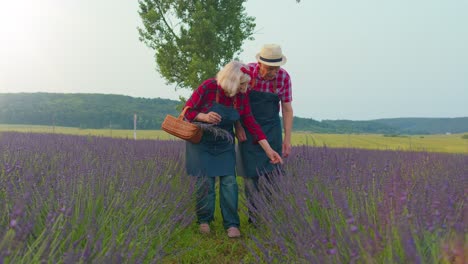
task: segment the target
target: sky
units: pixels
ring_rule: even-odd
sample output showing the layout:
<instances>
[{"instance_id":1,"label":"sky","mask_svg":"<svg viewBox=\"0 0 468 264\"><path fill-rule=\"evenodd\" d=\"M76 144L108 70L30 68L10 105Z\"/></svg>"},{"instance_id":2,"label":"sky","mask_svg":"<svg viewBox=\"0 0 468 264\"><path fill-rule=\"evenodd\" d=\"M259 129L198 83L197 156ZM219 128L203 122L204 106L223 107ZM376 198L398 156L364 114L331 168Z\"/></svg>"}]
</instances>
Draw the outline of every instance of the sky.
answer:
<instances>
[{"instance_id":1,"label":"sky","mask_svg":"<svg viewBox=\"0 0 468 264\"><path fill-rule=\"evenodd\" d=\"M249 0L245 5L248 14L256 18L255 41L245 41L239 59L246 63L253 62L262 45L268 43L279 43L288 61L284 67L292 78L294 116L321 120L328 119L369 120L383 118L412 117L468 117L468 0L352 0L348 1L326 0L301 0L299 4L294 0ZM158 73L153 51L140 41L136 27L141 27L141 19L138 14L138 0L24 0L20 1L0 0L0 93L37 92L66 93L95 93L128 95L133 97L178 99L179 95L190 96L190 90L175 90L175 86L167 84Z\"/></svg>"}]
</instances>

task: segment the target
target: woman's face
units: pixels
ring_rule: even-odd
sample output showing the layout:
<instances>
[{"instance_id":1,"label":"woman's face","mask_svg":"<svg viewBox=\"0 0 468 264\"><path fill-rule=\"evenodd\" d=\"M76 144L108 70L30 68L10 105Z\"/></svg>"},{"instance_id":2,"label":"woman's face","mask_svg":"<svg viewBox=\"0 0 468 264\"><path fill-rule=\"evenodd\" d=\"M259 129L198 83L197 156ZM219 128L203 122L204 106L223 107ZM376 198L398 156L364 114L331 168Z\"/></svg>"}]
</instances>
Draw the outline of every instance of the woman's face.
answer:
<instances>
[{"instance_id":1,"label":"woman's face","mask_svg":"<svg viewBox=\"0 0 468 264\"><path fill-rule=\"evenodd\" d=\"M247 91L247 87L249 82L247 81L245 82L240 82L239 89L238 87L238 92L245 93Z\"/></svg>"}]
</instances>

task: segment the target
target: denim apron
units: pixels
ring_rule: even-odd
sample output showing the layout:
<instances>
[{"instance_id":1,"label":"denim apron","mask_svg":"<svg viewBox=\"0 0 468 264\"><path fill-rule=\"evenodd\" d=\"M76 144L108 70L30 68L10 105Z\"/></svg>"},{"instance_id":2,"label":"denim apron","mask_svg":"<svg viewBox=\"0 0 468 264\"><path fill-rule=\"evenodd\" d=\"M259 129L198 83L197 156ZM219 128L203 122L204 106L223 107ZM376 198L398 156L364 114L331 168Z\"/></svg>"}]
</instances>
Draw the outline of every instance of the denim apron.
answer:
<instances>
[{"instance_id":1,"label":"denim apron","mask_svg":"<svg viewBox=\"0 0 468 264\"><path fill-rule=\"evenodd\" d=\"M234 143L226 139L219 136L217 137L210 132L204 131L201 141L197 145L186 141L186 169L188 174L192 176L206 176L210 177L231 175L235 175L235 165L236 161ZM222 117L221 122L216 126L227 131L234 137L233 129L233 125L235 121L239 120L240 116L238 112L235 108L222 105L216 102L213 105L209 110L217 113Z\"/></svg>"},{"instance_id":2,"label":"denim apron","mask_svg":"<svg viewBox=\"0 0 468 264\"><path fill-rule=\"evenodd\" d=\"M280 100L278 95L274 93L256 91L252 90L249 96L252 114L266 136L271 147L280 155L282 155L282 131L279 113L279 104ZM277 165L271 164L262 147L258 144L253 144L253 137L246 128L245 131L247 140L239 144L239 148L243 166L244 177L257 177L266 172L270 172L280 167Z\"/></svg>"}]
</instances>

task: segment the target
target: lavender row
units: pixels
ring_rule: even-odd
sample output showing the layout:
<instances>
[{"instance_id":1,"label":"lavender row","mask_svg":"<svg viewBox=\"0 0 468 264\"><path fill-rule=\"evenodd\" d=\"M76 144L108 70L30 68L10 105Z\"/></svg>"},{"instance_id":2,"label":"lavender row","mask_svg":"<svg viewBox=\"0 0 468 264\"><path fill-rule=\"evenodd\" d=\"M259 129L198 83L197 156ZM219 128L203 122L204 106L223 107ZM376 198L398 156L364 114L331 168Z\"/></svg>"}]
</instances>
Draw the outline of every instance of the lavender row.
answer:
<instances>
[{"instance_id":1,"label":"lavender row","mask_svg":"<svg viewBox=\"0 0 468 264\"><path fill-rule=\"evenodd\" d=\"M273 181L261 180L260 184L261 192L254 196L256 206L249 208L255 212L259 234L251 236L257 246L251 250L260 262L275 263L462 263L464 258L464 236L467 232L465 203L466 205L468 170L468 155L463 155L417 152L379 151L356 149L333 149L302 146L293 148L292 156L288 159L285 172L276 174Z\"/></svg>"},{"instance_id":2,"label":"lavender row","mask_svg":"<svg viewBox=\"0 0 468 264\"><path fill-rule=\"evenodd\" d=\"M0 230L0 262L15 263L61 262L70 263L83 262L87 263L156 262L164 257L175 235L193 221L193 211L191 199L194 185L185 174L182 156L184 145L179 141L134 140L47 134L1 133L0 138Z\"/></svg>"}]
</instances>

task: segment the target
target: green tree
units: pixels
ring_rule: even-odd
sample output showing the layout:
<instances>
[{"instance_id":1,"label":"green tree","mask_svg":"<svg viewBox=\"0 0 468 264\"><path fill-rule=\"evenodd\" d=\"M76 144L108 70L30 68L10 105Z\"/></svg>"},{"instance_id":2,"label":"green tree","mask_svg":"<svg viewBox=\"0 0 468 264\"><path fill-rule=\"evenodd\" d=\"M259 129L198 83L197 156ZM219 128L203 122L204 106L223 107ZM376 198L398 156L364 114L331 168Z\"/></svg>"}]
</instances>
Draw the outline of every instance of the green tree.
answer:
<instances>
[{"instance_id":1,"label":"green tree","mask_svg":"<svg viewBox=\"0 0 468 264\"><path fill-rule=\"evenodd\" d=\"M241 47L245 39L253 40L252 36L255 25L255 18L248 16L243 5L246 0L139 0L139 13L143 23L143 28L138 28L140 40L155 51L155 57L159 72L168 84L175 84L176 89L181 88L195 89L203 80L215 76L220 67L239 55L242 50Z\"/></svg>"}]
</instances>

